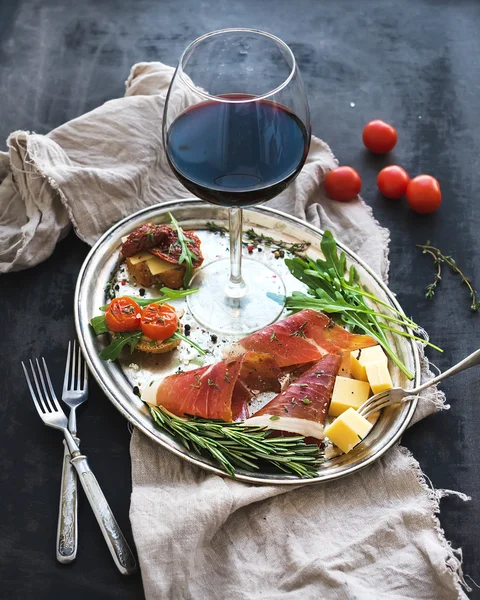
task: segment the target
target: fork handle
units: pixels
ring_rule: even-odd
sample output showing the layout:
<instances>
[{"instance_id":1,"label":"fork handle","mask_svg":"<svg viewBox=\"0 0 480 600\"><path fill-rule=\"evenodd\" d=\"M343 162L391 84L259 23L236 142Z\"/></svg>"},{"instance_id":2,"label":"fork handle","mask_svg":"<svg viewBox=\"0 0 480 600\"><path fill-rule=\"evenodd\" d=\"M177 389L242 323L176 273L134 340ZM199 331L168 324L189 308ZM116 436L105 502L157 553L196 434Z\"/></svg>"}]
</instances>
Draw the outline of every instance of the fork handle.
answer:
<instances>
[{"instance_id":1,"label":"fork handle","mask_svg":"<svg viewBox=\"0 0 480 600\"><path fill-rule=\"evenodd\" d=\"M408 390L408 395L417 394L431 386L455 374L480 364L480 348L458 363L434 378L429 380L423 384L412 390Z\"/></svg>"},{"instance_id":2,"label":"fork handle","mask_svg":"<svg viewBox=\"0 0 480 600\"><path fill-rule=\"evenodd\" d=\"M112 511L96 479L88 464L87 457L83 455L78 455L70 460L77 472L81 484L96 518L113 559L119 570L124 575L128 575L134 573L137 567L135 558L127 542L116 521Z\"/></svg>"},{"instance_id":3,"label":"fork handle","mask_svg":"<svg viewBox=\"0 0 480 600\"><path fill-rule=\"evenodd\" d=\"M58 520L56 546L56 557L59 562L64 563L69 563L75 560L77 552L78 533L77 518L78 495L77 492L77 477L76 472L71 463L71 456L66 442L64 441L64 450ZM73 438L78 445L80 441L78 438Z\"/></svg>"}]
</instances>

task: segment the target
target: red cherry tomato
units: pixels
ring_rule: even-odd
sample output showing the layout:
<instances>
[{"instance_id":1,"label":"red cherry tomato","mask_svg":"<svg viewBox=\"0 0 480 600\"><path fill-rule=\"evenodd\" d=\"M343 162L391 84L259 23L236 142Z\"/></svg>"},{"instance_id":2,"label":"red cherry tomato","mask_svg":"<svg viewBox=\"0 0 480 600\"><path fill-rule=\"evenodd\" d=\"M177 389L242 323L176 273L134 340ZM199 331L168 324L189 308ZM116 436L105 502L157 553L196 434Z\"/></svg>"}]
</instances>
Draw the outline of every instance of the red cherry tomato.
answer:
<instances>
[{"instance_id":1,"label":"red cherry tomato","mask_svg":"<svg viewBox=\"0 0 480 600\"><path fill-rule=\"evenodd\" d=\"M110 331L115 332L126 332L140 330L140 323L142 310L138 304L133 300L127 297L120 297L112 300L106 309L105 316L107 326Z\"/></svg>"},{"instance_id":2,"label":"red cherry tomato","mask_svg":"<svg viewBox=\"0 0 480 600\"><path fill-rule=\"evenodd\" d=\"M386 197L392 199L400 199L405 193L410 179L408 173L403 168L393 165L384 168L379 173L377 177L377 182L380 192Z\"/></svg>"},{"instance_id":3,"label":"red cherry tomato","mask_svg":"<svg viewBox=\"0 0 480 600\"><path fill-rule=\"evenodd\" d=\"M357 171L351 167L345 166L341 166L329 172L326 177L324 183L325 190L328 197L334 200L343 202L351 200L357 196L361 191L362 183L361 179Z\"/></svg>"},{"instance_id":4,"label":"red cherry tomato","mask_svg":"<svg viewBox=\"0 0 480 600\"><path fill-rule=\"evenodd\" d=\"M410 181L407 188L406 195L409 206L416 212L423 214L431 213L437 210L440 206L442 197L439 183L434 177L427 175L419 175Z\"/></svg>"},{"instance_id":5,"label":"red cherry tomato","mask_svg":"<svg viewBox=\"0 0 480 600\"><path fill-rule=\"evenodd\" d=\"M376 154L384 154L390 152L395 146L397 142L398 136L397 132L394 127L380 120L375 120L368 123L365 127L362 134L363 142L367 149Z\"/></svg>"},{"instance_id":6,"label":"red cherry tomato","mask_svg":"<svg viewBox=\"0 0 480 600\"><path fill-rule=\"evenodd\" d=\"M142 316L141 323L141 327L143 334L152 340L159 341L163 341L171 337L176 331L178 327L178 316L174 308L167 304L160 305L153 303L145 307Z\"/></svg>"}]
</instances>

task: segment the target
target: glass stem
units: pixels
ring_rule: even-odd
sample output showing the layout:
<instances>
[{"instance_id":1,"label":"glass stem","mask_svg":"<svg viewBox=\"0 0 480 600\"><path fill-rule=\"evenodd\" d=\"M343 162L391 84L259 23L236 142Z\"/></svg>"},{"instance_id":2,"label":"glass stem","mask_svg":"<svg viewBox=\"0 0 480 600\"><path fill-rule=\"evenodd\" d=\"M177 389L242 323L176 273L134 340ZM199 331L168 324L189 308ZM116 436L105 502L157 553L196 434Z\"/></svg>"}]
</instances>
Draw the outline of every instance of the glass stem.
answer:
<instances>
[{"instance_id":1,"label":"glass stem","mask_svg":"<svg viewBox=\"0 0 480 600\"><path fill-rule=\"evenodd\" d=\"M243 211L239 208L231 208L229 212L230 255L230 278L226 286L225 291L226 295L232 299L239 299L244 297L247 292L247 287L242 277L241 271L242 261L242 239Z\"/></svg>"}]
</instances>

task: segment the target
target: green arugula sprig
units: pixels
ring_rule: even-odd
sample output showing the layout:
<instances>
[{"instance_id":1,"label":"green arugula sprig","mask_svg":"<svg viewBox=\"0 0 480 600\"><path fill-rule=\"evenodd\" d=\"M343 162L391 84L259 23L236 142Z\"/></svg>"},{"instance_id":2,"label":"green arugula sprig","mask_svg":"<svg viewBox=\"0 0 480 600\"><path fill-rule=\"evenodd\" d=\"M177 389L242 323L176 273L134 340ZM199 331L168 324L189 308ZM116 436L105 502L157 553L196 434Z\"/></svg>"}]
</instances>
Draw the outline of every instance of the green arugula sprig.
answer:
<instances>
[{"instance_id":1,"label":"green arugula sprig","mask_svg":"<svg viewBox=\"0 0 480 600\"><path fill-rule=\"evenodd\" d=\"M142 331L136 331L134 332L116 333L112 335L112 342L99 353L99 357L103 360L108 361L106 360L114 361L119 357L124 347L129 345L130 353L133 353L142 336Z\"/></svg>"},{"instance_id":2,"label":"green arugula sprig","mask_svg":"<svg viewBox=\"0 0 480 600\"><path fill-rule=\"evenodd\" d=\"M162 304L177 300L198 292L198 288L193 288L186 290L175 290L167 287L163 287L159 289L163 296L156 298L150 298L134 296L125 296L135 301L140 307L144 307L150 304ZM100 307L100 310L104 311L108 308L108 303Z\"/></svg>"},{"instance_id":3,"label":"green arugula sprig","mask_svg":"<svg viewBox=\"0 0 480 600\"><path fill-rule=\"evenodd\" d=\"M188 245L192 243L185 235L183 230L177 221L170 212L168 214L171 220L172 225L177 229L178 241L180 243L182 251L178 261L179 264L185 263L186 269L183 281L184 288L187 289L190 283L193 271L193 262L197 261L198 257L191 251Z\"/></svg>"},{"instance_id":4,"label":"green arugula sprig","mask_svg":"<svg viewBox=\"0 0 480 600\"><path fill-rule=\"evenodd\" d=\"M319 259L315 261L308 257L285 259L285 263L293 275L308 286L308 295L296 291L286 299L286 307L295 310L310 308L335 315L341 324L351 326L354 331L366 333L375 339L383 348L387 354L409 379L413 379L413 375L395 352L387 338L386 331L421 342L441 351L441 349L422 338L403 329L419 330L418 325L395 308L363 289L360 283L358 273L353 265L347 270L346 256L344 252L338 254L336 242L332 233L327 230L322 237L321 248L325 260ZM382 313L375 310L368 304L366 298L388 310Z\"/></svg>"},{"instance_id":5,"label":"green arugula sprig","mask_svg":"<svg viewBox=\"0 0 480 600\"><path fill-rule=\"evenodd\" d=\"M230 422L194 417L187 419L177 417L162 407L149 406L150 411L156 425L178 439L188 450L192 450L201 455L206 455L216 460L228 474L235 475L235 468L239 467L250 471L260 469L262 463L268 463L283 472L307 478L315 477L318 473L318 469L323 459L323 454L316 444L306 444L302 436L282 437L270 437L273 431L264 427L246 426L237 422Z\"/></svg>"}]
</instances>

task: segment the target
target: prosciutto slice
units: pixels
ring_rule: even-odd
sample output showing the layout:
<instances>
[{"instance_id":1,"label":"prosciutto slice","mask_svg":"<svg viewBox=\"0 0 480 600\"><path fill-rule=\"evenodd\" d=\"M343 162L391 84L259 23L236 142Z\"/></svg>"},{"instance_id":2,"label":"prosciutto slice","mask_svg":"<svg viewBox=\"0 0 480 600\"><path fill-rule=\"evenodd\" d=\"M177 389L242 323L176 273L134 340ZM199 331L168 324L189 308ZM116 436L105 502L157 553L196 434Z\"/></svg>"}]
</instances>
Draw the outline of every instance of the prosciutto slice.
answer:
<instances>
[{"instance_id":1,"label":"prosciutto slice","mask_svg":"<svg viewBox=\"0 0 480 600\"><path fill-rule=\"evenodd\" d=\"M317 362L283 392L275 397L254 415L245 421L245 425L265 426L271 429L280 430L318 439L324 439L324 426L331 400L335 379L341 363L341 357L337 355L328 355Z\"/></svg>"},{"instance_id":2,"label":"prosciutto slice","mask_svg":"<svg viewBox=\"0 0 480 600\"><path fill-rule=\"evenodd\" d=\"M251 390L260 391L279 388L278 378L280 370L271 356L253 352L249 352L234 358L226 359L220 362L182 373L169 376L146 387L142 393L142 399L149 404L162 406L177 416L191 415L211 419L218 419L226 421L241 420L248 418L248 402L252 396Z\"/></svg>"},{"instance_id":3,"label":"prosciutto slice","mask_svg":"<svg viewBox=\"0 0 480 600\"><path fill-rule=\"evenodd\" d=\"M165 378L158 383L154 383L143 391L142 399L151 404L162 406L172 413L178 416L191 415L211 419L218 419L226 421L233 421L232 406L232 398L243 360L243 356L236 360L227 360L183 373L171 375Z\"/></svg>"},{"instance_id":4,"label":"prosciutto slice","mask_svg":"<svg viewBox=\"0 0 480 600\"><path fill-rule=\"evenodd\" d=\"M255 352L247 352L244 356L239 377L243 384L256 393L268 391L275 392L279 392L281 387L279 379L282 375L282 372L274 359L270 354Z\"/></svg>"},{"instance_id":5,"label":"prosciutto slice","mask_svg":"<svg viewBox=\"0 0 480 600\"><path fill-rule=\"evenodd\" d=\"M271 354L279 367L284 367L316 361L329 354L340 354L344 352L368 347L378 344L371 336L352 334L334 323L332 319L320 312L310 309L305 309L242 339L231 347L228 352L232 356L249 351L253 351Z\"/></svg>"},{"instance_id":6,"label":"prosciutto slice","mask_svg":"<svg viewBox=\"0 0 480 600\"><path fill-rule=\"evenodd\" d=\"M252 393L240 379L237 379L232 396L232 421L245 421L249 416L248 403L252 397Z\"/></svg>"}]
</instances>

